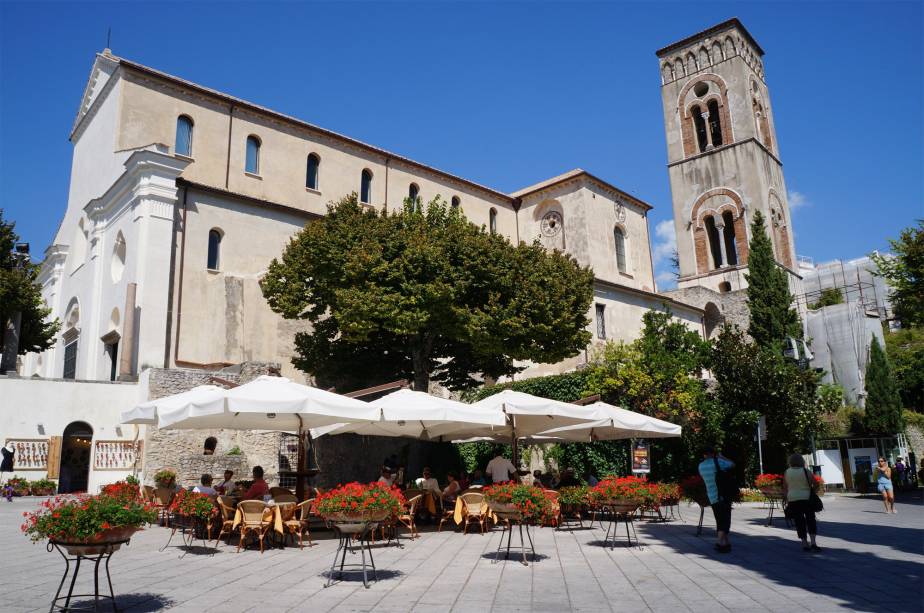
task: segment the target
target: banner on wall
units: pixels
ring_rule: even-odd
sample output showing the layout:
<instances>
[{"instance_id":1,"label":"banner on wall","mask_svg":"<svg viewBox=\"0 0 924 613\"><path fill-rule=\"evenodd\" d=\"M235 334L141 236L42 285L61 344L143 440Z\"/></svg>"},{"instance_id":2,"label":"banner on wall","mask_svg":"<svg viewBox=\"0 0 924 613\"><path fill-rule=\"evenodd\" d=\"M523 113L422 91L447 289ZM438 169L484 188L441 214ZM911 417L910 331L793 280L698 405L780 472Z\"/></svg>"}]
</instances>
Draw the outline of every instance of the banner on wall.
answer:
<instances>
[{"instance_id":1,"label":"banner on wall","mask_svg":"<svg viewBox=\"0 0 924 613\"><path fill-rule=\"evenodd\" d=\"M649 445L646 441L640 440L634 442L632 449L632 473L650 473L650 450Z\"/></svg>"}]
</instances>

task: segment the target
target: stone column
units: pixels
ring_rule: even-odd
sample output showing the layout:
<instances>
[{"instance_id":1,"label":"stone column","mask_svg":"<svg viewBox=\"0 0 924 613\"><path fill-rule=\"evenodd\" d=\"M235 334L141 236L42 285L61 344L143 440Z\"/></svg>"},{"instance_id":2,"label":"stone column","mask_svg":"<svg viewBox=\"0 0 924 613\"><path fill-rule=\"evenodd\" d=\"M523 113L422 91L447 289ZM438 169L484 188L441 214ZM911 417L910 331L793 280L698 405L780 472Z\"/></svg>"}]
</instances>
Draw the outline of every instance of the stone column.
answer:
<instances>
[{"instance_id":1,"label":"stone column","mask_svg":"<svg viewBox=\"0 0 924 613\"><path fill-rule=\"evenodd\" d=\"M137 283L129 283L126 288L126 296L123 327L121 339L121 350L119 358L119 380L131 379L134 373L133 368L133 360L135 353L135 307Z\"/></svg>"},{"instance_id":2,"label":"stone column","mask_svg":"<svg viewBox=\"0 0 924 613\"><path fill-rule=\"evenodd\" d=\"M715 219L715 226L717 230L722 262L717 268L726 267L729 265L726 250L726 244L724 230L724 220L718 216Z\"/></svg>"},{"instance_id":3,"label":"stone column","mask_svg":"<svg viewBox=\"0 0 924 613\"><path fill-rule=\"evenodd\" d=\"M707 111L702 113L701 117L702 116L704 123L707 141L707 144L705 150L708 151L714 148L713 141L712 143L711 129L709 121L710 113Z\"/></svg>"}]
</instances>

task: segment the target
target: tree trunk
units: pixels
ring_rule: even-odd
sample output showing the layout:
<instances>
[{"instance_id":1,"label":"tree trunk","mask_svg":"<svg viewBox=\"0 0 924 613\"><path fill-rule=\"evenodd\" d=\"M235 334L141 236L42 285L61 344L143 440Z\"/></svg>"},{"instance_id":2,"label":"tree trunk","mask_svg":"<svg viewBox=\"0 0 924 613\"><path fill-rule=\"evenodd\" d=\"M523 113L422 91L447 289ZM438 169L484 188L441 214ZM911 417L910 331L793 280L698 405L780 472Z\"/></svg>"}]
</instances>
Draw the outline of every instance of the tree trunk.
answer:
<instances>
[{"instance_id":1,"label":"tree trunk","mask_svg":"<svg viewBox=\"0 0 924 613\"><path fill-rule=\"evenodd\" d=\"M413 386L415 391L421 391L428 394L430 380L429 361L430 352L432 348L432 340L426 337L421 337L419 342L412 350L412 358L414 373L414 377Z\"/></svg>"}]
</instances>

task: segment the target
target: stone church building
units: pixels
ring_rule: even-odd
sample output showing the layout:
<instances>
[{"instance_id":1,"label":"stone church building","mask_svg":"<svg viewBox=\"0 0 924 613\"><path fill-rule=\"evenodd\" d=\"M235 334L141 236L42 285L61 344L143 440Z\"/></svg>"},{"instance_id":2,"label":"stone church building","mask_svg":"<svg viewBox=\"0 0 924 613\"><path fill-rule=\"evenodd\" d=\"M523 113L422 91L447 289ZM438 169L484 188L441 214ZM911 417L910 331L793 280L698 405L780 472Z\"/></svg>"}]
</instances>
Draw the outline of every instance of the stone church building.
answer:
<instances>
[{"instance_id":1,"label":"stone church building","mask_svg":"<svg viewBox=\"0 0 924 613\"><path fill-rule=\"evenodd\" d=\"M216 376L245 379L246 364L261 364L299 381L306 377L291 365L294 335L304 324L285 320L268 309L258 281L296 232L325 213L327 203L355 192L364 205L378 209L399 206L406 197L441 197L469 218L514 242L539 239L546 247L568 252L595 272L594 299L588 314L594 343L637 338L645 311L670 308L676 318L708 336L720 320L741 318L750 216L759 209L771 220L777 259L797 284L790 216L760 48L741 23L733 19L658 51L680 274L677 290L659 293L654 280L648 216L652 206L600 177L577 168L510 194L115 55L107 49L96 56L70 136L73 158L67 207L52 244L47 249L41 276L44 299L64 325L55 345L44 353L24 356L19 373L36 384L67 386L74 381L97 382L97 394L110 394L111 385L134 386L137 400L179 391ZM170 452L196 455L208 433L163 434L116 429L117 413L96 423L80 422L83 407L94 402L90 391L76 406L66 392L35 411L70 411L84 438L95 439L94 431L111 427L113 440L144 440L146 448L128 469L151 473L169 463ZM263 462L272 476L281 469L272 451L277 439L257 444L238 434L216 433L218 455L234 448ZM555 365L531 364L522 377L569 371L588 361L589 350ZM38 437L30 417L2 430L27 440ZM32 402L26 392L15 400L25 408Z\"/></svg>"}]
</instances>

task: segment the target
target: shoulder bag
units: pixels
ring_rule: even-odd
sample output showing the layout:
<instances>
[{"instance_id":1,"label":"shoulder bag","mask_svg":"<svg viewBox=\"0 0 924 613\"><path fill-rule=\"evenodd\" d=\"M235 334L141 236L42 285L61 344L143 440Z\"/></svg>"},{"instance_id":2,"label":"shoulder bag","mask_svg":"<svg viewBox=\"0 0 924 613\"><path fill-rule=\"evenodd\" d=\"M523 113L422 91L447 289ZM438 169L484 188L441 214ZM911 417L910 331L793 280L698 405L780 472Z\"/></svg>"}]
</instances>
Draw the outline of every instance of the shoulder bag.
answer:
<instances>
[{"instance_id":1,"label":"shoulder bag","mask_svg":"<svg viewBox=\"0 0 924 613\"><path fill-rule=\"evenodd\" d=\"M816 513L822 512L824 508L823 502L816 492L817 486L813 477L806 468L803 470L810 489L810 496L809 500L810 508Z\"/></svg>"}]
</instances>

